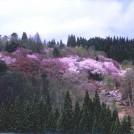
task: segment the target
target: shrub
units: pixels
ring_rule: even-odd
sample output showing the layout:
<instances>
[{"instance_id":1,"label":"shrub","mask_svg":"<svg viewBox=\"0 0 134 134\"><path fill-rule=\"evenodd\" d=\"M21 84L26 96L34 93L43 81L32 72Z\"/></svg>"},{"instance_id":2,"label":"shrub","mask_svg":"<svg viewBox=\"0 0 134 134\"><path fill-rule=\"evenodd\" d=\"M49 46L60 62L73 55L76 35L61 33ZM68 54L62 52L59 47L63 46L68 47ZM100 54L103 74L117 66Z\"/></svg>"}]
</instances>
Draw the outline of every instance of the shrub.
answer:
<instances>
[{"instance_id":1,"label":"shrub","mask_svg":"<svg viewBox=\"0 0 134 134\"><path fill-rule=\"evenodd\" d=\"M15 42L9 42L11 43L7 43L5 50L9 52L12 52L16 50L18 46L19 45Z\"/></svg>"},{"instance_id":2,"label":"shrub","mask_svg":"<svg viewBox=\"0 0 134 134\"><path fill-rule=\"evenodd\" d=\"M54 57L60 57L60 52L58 48L56 46L53 50L53 52L52 52Z\"/></svg>"}]
</instances>

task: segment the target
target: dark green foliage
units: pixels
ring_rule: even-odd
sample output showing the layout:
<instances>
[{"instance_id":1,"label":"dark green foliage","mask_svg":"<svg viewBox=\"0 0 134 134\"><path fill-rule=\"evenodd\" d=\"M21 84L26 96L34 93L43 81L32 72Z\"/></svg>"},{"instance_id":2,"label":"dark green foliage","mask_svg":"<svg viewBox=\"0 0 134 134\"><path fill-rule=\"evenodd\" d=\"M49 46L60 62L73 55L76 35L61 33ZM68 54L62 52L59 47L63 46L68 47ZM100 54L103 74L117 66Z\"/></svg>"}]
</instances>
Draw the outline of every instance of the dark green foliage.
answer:
<instances>
[{"instance_id":1,"label":"dark green foliage","mask_svg":"<svg viewBox=\"0 0 134 134\"><path fill-rule=\"evenodd\" d=\"M60 116L60 113L58 109L56 109L54 113L55 120L57 121Z\"/></svg>"},{"instance_id":2,"label":"dark green foliage","mask_svg":"<svg viewBox=\"0 0 134 134\"><path fill-rule=\"evenodd\" d=\"M74 35L70 35L68 36L67 45L69 47L76 47L76 39Z\"/></svg>"},{"instance_id":3,"label":"dark green foliage","mask_svg":"<svg viewBox=\"0 0 134 134\"><path fill-rule=\"evenodd\" d=\"M9 42L7 42L5 50L9 52L14 52L17 48L19 46L17 42L13 41Z\"/></svg>"},{"instance_id":4,"label":"dark green foliage","mask_svg":"<svg viewBox=\"0 0 134 134\"><path fill-rule=\"evenodd\" d=\"M122 37L116 37L110 38L112 37L101 38L97 37L93 38L91 38L88 40L81 37L77 38L76 46L80 46L86 49L88 49L92 46L96 47L95 48L95 50L100 51L104 51L107 55L109 57L120 62L124 61L125 60L129 60L134 61L134 40L132 39L130 39L126 38L126 39ZM69 46L71 46L70 43L68 43L68 45ZM70 39L70 36L69 37Z\"/></svg>"},{"instance_id":5,"label":"dark green foliage","mask_svg":"<svg viewBox=\"0 0 134 134\"><path fill-rule=\"evenodd\" d=\"M46 128L46 131L52 132L56 131L56 124L54 114L52 110L50 110L48 114L47 122L46 126L45 130Z\"/></svg>"},{"instance_id":6,"label":"dark green foliage","mask_svg":"<svg viewBox=\"0 0 134 134\"><path fill-rule=\"evenodd\" d=\"M95 133L99 132L100 130L100 122L101 122L100 118L101 106L100 102L100 98L98 94L97 90L95 90L95 96L93 100L93 108L92 113L94 113L93 116L93 127L92 132Z\"/></svg>"},{"instance_id":7,"label":"dark green foliage","mask_svg":"<svg viewBox=\"0 0 134 134\"><path fill-rule=\"evenodd\" d=\"M0 75L6 74L5 73L7 70L8 69L7 66L4 61L0 60Z\"/></svg>"},{"instance_id":8,"label":"dark green foliage","mask_svg":"<svg viewBox=\"0 0 134 134\"><path fill-rule=\"evenodd\" d=\"M76 101L74 112L73 117L73 125L74 133L78 133L79 131L80 120L81 116L81 112L80 108L79 103L80 102Z\"/></svg>"},{"instance_id":9,"label":"dark green foliage","mask_svg":"<svg viewBox=\"0 0 134 134\"><path fill-rule=\"evenodd\" d=\"M24 41L28 39L27 36L26 32L23 32L22 37L23 42Z\"/></svg>"},{"instance_id":10,"label":"dark green foliage","mask_svg":"<svg viewBox=\"0 0 134 134\"><path fill-rule=\"evenodd\" d=\"M110 133L113 134L119 134L120 132L120 128L118 120L114 120L116 121L112 122L111 126L111 130Z\"/></svg>"},{"instance_id":11,"label":"dark green foliage","mask_svg":"<svg viewBox=\"0 0 134 134\"><path fill-rule=\"evenodd\" d=\"M85 132L91 132L92 131L93 119L93 113L91 112L92 110L92 101L89 97L89 95L87 91L86 90L85 98L84 96L84 101L82 109L82 114L80 124L80 129L84 131Z\"/></svg>"},{"instance_id":12,"label":"dark green foliage","mask_svg":"<svg viewBox=\"0 0 134 134\"><path fill-rule=\"evenodd\" d=\"M105 118L106 108L106 104L104 103L102 103L101 109L99 117L100 126L100 130L102 133L105 129Z\"/></svg>"},{"instance_id":13,"label":"dark green foliage","mask_svg":"<svg viewBox=\"0 0 134 134\"><path fill-rule=\"evenodd\" d=\"M117 110L116 109L112 112L111 125L111 132L110 130L111 134L118 134L120 131L120 124Z\"/></svg>"},{"instance_id":14,"label":"dark green foliage","mask_svg":"<svg viewBox=\"0 0 134 134\"><path fill-rule=\"evenodd\" d=\"M61 48L61 49L65 47L65 43L64 45L61 39L60 41L59 48Z\"/></svg>"},{"instance_id":15,"label":"dark green foliage","mask_svg":"<svg viewBox=\"0 0 134 134\"><path fill-rule=\"evenodd\" d=\"M99 118L100 113L101 109L100 98L98 94L97 90L95 90L95 96L93 100L94 112L95 116Z\"/></svg>"},{"instance_id":16,"label":"dark green foliage","mask_svg":"<svg viewBox=\"0 0 134 134\"><path fill-rule=\"evenodd\" d=\"M117 121L119 125L119 120L118 113L117 109L115 109L112 114L112 120L113 122Z\"/></svg>"},{"instance_id":17,"label":"dark green foliage","mask_svg":"<svg viewBox=\"0 0 134 134\"><path fill-rule=\"evenodd\" d=\"M58 120L56 122L56 130L59 132L63 131L62 130L62 116L59 116Z\"/></svg>"},{"instance_id":18,"label":"dark green foliage","mask_svg":"<svg viewBox=\"0 0 134 134\"><path fill-rule=\"evenodd\" d=\"M48 75L44 72L42 72L41 75L42 87L41 91L41 95L45 100L49 99L49 90L48 92L49 82L47 76Z\"/></svg>"},{"instance_id":19,"label":"dark green foliage","mask_svg":"<svg viewBox=\"0 0 134 134\"><path fill-rule=\"evenodd\" d=\"M62 130L63 132L67 132L71 130L72 130L73 126L73 117L72 104L71 99L69 93L70 92L67 92L65 98L64 103L64 107L62 115Z\"/></svg>"},{"instance_id":20,"label":"dark green foliage","mask_svg":"<svg viewBox=\"0 0 134 134\"><path fill-rule=\"evenodd\" d=\"M18 37L17 32L16 34L15 32L11 34L11 37L16 38Z\"/></svg>"},{"instance_id":21,"label":"dark green foliage","mask_svg":"<svg viewBox=\"0 0 134 134\"><path fill-rule=\"evenodd\" d=\"M22 124L21 128L22 127L21 129L23 129L20 131L25 132L31 132L32 124L32 119L31 121L32 117L32 108L33 104L32 106L29 101L25 101L22 105L22 109L23 107L22 112L22 117L23 117L21 122Z\"/></svg>"},{"instance_id":22,"label":"dark green foliage","mask_svg":"<svg viewBox=\"0 0 134 134\"><path fill-rule=\"evenodd\" d=\"M60 51L56 46L53 50L53 52L52 52L54 57L60 57Z\"/></svg>"},{"instance_id":23,"label":"dark green foliage","mask_svg":"<svg viewBox=\"0 0 134 134\"><path fill-rule=\"evenodd\" d=\"M23 116L22 118L22 112L21 114L22 110L23 106L22 108L22 103L20 99L20 98L17 97L14 103L11 103L9 110L10 118L9 116L9 121L11 125L10 129L12 130L10 131L21 132L22 126L20 125L24 125L22 123Z\"/></svg>"},{"instance_id":24,"label":"dark green foliage","mask_svg":"<svg viewBox=\"0 0 134 134\"><path fill-rule=\"evenodd\" d=\"M34 52L38 52L38 53L43 49L43 45L41 41L40 36L37 35L39 34L35 35L36 36L32 38L32 37L28 39L27 38L25 34L26 33L23 33L21 43L20 42L21 47L23 47Z\"/></svg>"},{"instance_id":25,"label":"dark green foliage","mask_svg":"<svg viewBox=\"0 0 134 134\"><path fill-rule=\"evenodd\" d=\"M126 132L129 133L130 133L130 131L132 128L131 117L129 115L127 118L127 125Z\"/></svg>"},{"instance_id":26,"label":"dark green foliage","mask_svg":"<svg viewBox=\"0 0 134 134\"><path fill-rule=\"evenodd\" d=\"M103 118L104 118L104 120L103 124L104 122L103 126L104 128L103 133L106 134L110 133L111 123L111 112L109 108L107 108L105 114Z\"/></svg>"},{"instance_id":27,"label":"dark green foliage","mask_svg":"<svg viewBox=\"0 0 134 134\"><path fill-rule=\"evenodd\" d=\"M0 131L3 132L29 133L54 132L72 133L76 134L83 133L90 133L94 134L98 133L107 134L129 134L129 133L131 129L131 120L130 115L126 118L120 123L118 118L118 114L117 110L113 111L112 115L111 112L109 108L107 108L105 103L100 104L99 97L97 92L96 90L95 96L93 101L95 106L93 111L92 113L91 106L92 102L89 97L88 92L86 92L82 109L82 113L78 102L77 100L75 106L73 114L71 98L70 97L69 92L66 93L63 112L59 112L59 109L53 110L51 103L49 103L40 96L33 98L33 100L24 100L24 99L20 97L15 97L17 98L13 99L10 98L8 102L0 104ZM97 106L101 107L99 112L95 110L97 110ZM49 99L50 101L50 97L49 95ZM98 112L99 116L97 114Z\"/></svg>"},{"instance_id":28,"label":"dark green foliage","mask_svg":"<svg viewBox=\"0 0 134 134\"><path fill-rule=\"evenodd\" d=\"M127 128L127 122L126 118L124 118L121 124L121 129L123 133L121 134L126 134Z\"/></svg>"},{"instance_id":29,"label":"dark green foliage","mask_svg":"<svg viewBox=\"0 0 134 134\"><path fill-rule=\"evenodd\" d=\"M97 116L95 115L94 114L93 125L92 130L92 134L95 134L100 132L100 123Z\"/></svg>"},{"instance_id":30,"label":"dark green foliage","mask_svg":"<svg viewBox=\"0 0 134 134\"><path fill-rule=\"evenodd\" d=\"M53 39L47 43L48 47L53 48L57 45L56 44L55 39Z\"/></svg>"}]
</instances>

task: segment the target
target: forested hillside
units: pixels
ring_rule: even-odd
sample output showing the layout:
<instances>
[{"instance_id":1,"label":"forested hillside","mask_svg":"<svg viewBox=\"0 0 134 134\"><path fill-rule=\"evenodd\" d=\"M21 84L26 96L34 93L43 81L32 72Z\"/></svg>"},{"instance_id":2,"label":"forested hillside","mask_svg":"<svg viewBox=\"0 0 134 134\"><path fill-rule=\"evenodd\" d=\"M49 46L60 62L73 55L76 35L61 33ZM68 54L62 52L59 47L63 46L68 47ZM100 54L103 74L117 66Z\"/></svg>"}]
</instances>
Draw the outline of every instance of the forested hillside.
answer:
<instances>
[{"instance_id":1,"label":"forested hillside","mask_svg":"<svg viewBox=\"0 0 134 134\"><path fill-rule=\"evenodd\" d=\"M134 72L133 68L134 52L134 40L117 37L112 38L108 37L104 39L98 37L87 39L80 37L76 37L73 35L68 36L67 44L62 41L55 41L55 39L47 42L45 40L43 43L38 32L33 36L28 37L25 31L20 39L16 33L12 33L10 37L6 36L1 36L0 39L0 132L42 132L81 133L87 133L118 134L125 134L129 133L133 127L133 116L134 92Z\"/></svg>"}]
</instances>

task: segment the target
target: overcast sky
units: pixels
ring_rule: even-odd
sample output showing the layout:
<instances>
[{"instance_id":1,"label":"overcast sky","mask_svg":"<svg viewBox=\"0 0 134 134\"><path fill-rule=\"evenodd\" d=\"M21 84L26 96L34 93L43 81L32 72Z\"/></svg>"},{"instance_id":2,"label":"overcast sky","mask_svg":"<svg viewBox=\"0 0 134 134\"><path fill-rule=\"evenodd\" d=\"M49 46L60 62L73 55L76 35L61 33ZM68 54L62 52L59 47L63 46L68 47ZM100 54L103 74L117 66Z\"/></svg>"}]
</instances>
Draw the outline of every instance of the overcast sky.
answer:
<instances>
[{"instance_id":1,"label":"overcast sky","mask_svg":"<svg viewBox=\"0 0 134 134\"><path fill-rule=\"evenodd\" d=\"M81 36L87 38L87 39L91 37L98 36L102 37L111 36L122 36L132 38L134 38L134 0L0 0L0 33L2 36L7 35L11 35L12 32L16 32L21 38L22 32L26 32L28 36L33 35L37 32L39 33L42 39L46 39L47 41L53 38L57 40L61 39L65 40L69 34L74 34L77 36Z\"/></svg>"}]
</instances>

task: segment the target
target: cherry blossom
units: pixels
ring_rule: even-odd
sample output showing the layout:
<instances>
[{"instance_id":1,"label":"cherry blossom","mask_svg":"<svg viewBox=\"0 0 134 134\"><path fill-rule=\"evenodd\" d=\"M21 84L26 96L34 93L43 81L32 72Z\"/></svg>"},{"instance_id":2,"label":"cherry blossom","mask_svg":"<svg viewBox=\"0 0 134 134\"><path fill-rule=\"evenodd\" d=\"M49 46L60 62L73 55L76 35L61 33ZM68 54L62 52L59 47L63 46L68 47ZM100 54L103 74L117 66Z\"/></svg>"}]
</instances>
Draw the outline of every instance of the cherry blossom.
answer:
<instances>
[{"instance_id":1,"label":"cherry blossom","mask_svg":"<svg viewBox=\"0 0 134 134\"><path fill-rule=\"evenodd\" d=\"M0 53L0 60L4 61L7 65L10 64L14 63L15 61L16 63L16 59L9 56L4 55Z\"/></svg>"},{"instance_id":2,"label":"cherry blossom","mask_svg":"<svg viewBox=\"0 0 134 134\"><path fill-rule=\"evenodd\" d=\"M36 55L32 54L28 54L27 57L33 59L38 59L38 57Z\"/></svg>"}]
</instances>

